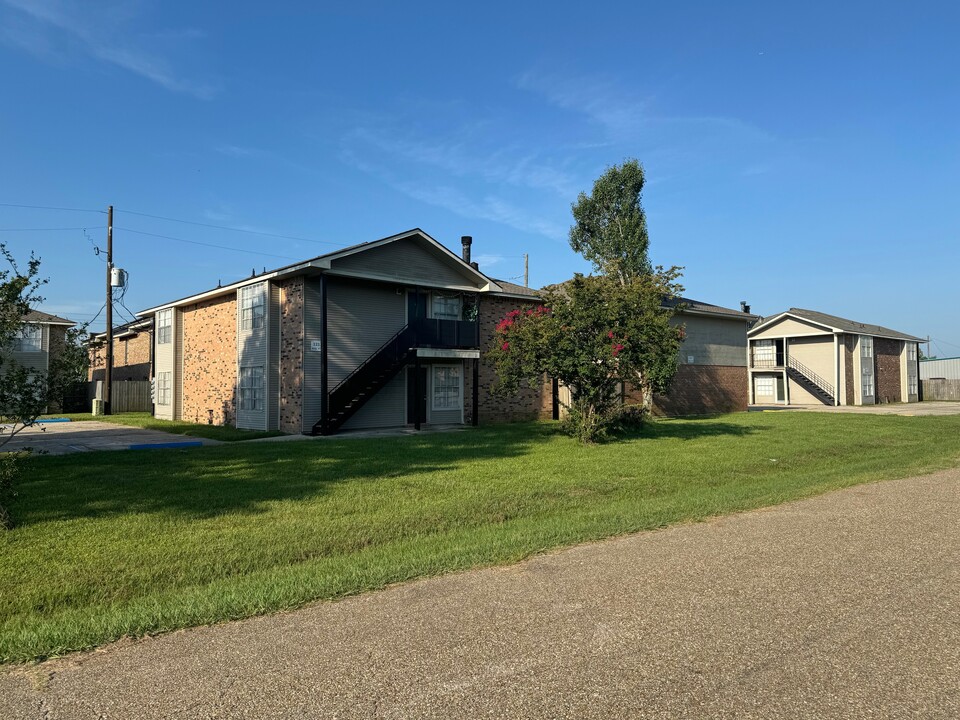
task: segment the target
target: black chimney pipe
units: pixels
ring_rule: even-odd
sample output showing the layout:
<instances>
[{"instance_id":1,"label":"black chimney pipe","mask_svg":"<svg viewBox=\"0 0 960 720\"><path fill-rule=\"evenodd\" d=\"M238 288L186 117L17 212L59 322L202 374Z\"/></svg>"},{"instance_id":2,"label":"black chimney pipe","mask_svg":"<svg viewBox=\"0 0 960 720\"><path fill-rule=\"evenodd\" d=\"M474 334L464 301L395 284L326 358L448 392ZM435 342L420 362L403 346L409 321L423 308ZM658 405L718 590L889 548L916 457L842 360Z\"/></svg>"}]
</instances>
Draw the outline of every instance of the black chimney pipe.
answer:
<instances>
[{"instance_id":1,"label":"black chimney pipe","mask_svg":"<svg viewBox=\"0 0 960 720\"><path fill-rule=\"evenodd\" d=\"M471 254L472 236L465 236L467 235L461 237L462 249L462 258L465 263L470 264L471 262Z\"/></svg>"},{"instance_id":2,"label":"black chimney pipe","mask_svg":"<svg viewBox=\"0 0 960 720\"><path fill-rule=\"evenodd\" d=\"M741 308L741 312L747 313L749 314L751 310L750 305L747 304L746 301L741 301L740 304Z\"/></svg>"}]
</instances>

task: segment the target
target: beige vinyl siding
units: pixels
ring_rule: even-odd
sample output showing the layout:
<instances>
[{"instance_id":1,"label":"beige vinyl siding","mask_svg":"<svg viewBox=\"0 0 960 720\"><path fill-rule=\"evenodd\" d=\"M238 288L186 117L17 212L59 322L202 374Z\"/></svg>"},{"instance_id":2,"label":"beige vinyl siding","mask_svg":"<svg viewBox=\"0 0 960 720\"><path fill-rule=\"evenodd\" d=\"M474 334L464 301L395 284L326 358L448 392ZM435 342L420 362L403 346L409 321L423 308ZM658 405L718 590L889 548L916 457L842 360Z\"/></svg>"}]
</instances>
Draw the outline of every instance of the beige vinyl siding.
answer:
<instances>
[{"instance_id":1,"label":"beige vinyl siding","mask_svg":"<svg viewBox=\"0 0 960 720\"><path fill-rule=\"evenodd\" d=\"M792 338L787 341L787 354L804 365L822 378L831 385L836 385L835 370L835 350L834 335L816 337L800 337ZM790 404L805 405L823 405L822 400L810 393L801 385L790 378L789 382Z\"/></svg>"},{"instance_id":2,"label":"beige vinyl siding","mask_svg":"<svg viewBox=\"0 0 960 720\"><path fill-rule=\"evenodd\" d=\"M750 332L751 339L787 337L832 334L832 331L816 324L804 322L791 318L785 318L766 327L762 330L758 332Z\"/></svg>"},{"instance_id":3,"label":"beige vinyl siding","mask_svg":"<svg viewBox=\"0 0 960 720\"><path fill-rule=\"evenodd\" d=\"M476 280L466 275L452 256L447 263L433 250L428 250L418 241L412 238L407 238L379 247L350 255L332 262L332 271L342 271L356 273L371 274L386 278L394 278L401 282L417 282L431 286L477 287Z\"/></svg>"},{"instance_id":4,"label":"beige vinyl siding","mask_svg":"<svg viewBox=\"0 0 960 720\"><path fill-rule=\"evenodd\" d=\"M686 330L686 337L680 348L679 354L680 364L713 365L739 367L746 367L747 329L744 320L682 314L672 319L673 324L682 324Z\"/></svg>"},{"instance_id":5,"label":"beige vinyl siding","mask_svg":"<svg viewBox=\"0 0 960 720\"><path fill-rule=\"evenodd\" d=\"M179 383L175 375L177 350L176 316L180 313L174 308L166 308L157 312L155 319L158 323L162 313L169 310L171 317L170 342L160 344L160 332L154 332L154 345L155 380L160 378L161 373L167 373L170 380L170 402L166 405L155 404L154 414L158 419L175 420L175 389ZM160 388L155 386L155 400L159 400L158 393Z\"/></svg>"}]
</instances>

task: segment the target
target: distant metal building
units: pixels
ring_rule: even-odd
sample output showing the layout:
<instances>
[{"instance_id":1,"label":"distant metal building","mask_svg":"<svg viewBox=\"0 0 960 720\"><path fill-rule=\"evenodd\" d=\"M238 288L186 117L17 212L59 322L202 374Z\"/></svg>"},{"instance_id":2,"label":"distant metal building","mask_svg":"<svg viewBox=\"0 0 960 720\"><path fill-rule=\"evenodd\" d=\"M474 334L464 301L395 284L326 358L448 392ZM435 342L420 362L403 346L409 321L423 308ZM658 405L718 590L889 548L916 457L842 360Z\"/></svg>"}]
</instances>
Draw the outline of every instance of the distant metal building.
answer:
<instances>
[{"instance_id":1,"label":"distant metal building","mask_svg":"<svg viewBox=\"0 0 960 720\"><path fill-rule=\"evenodd\" d=\"M936 359L923 359L919 361L920 373L921 380L929 380L934 378L952 380L960 380L960 357Z\"/></svg>"}]
</instances>

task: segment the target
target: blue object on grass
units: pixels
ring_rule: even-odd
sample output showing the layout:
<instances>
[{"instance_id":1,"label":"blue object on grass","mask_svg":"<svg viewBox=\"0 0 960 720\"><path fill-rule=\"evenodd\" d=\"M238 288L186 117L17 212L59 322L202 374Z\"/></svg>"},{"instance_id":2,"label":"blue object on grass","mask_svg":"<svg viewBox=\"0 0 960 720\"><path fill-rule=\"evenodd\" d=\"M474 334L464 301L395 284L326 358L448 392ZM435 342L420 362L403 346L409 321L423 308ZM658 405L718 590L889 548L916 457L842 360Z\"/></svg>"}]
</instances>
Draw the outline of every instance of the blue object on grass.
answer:
<instances>
[{"instance_id":1,"label":"blue object on grass","mask_svg":"<svg viewBox=\"0 0 960 720\"><path fill-rule=\"evenodd\" d=\"M199 447L203 445L202 441L183 441L179 442L159 443L132 444L128 448L132 450L153 449L170 449L190 447Z\"/></svg>"}]
</instances>

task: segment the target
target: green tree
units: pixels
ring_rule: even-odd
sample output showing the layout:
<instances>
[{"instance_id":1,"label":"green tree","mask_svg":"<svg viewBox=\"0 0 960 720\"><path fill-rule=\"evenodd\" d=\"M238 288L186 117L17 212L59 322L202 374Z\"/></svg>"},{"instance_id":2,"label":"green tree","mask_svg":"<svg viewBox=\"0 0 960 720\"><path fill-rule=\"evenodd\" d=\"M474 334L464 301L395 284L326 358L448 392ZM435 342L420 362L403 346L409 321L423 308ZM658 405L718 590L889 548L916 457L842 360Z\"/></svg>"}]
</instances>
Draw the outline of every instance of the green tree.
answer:
<instances>
[{"instance_id":1,"label":"green tree","mask_svg":"<svg viewBox=\"0 0 960 720\"><path fill-rule=\"evenodd\" d=\"M663 308L663 298L677 295L681 288L677 283L678 271L657 269L626 282L607 276L585 277L577 275L572 281L544 292L544 304L538 307L511 311L497 325L493 346L488 355L498 375L496 391L505 394L514 393L522 382L539 383L545 375L557 379L569 388L571 396L565 429L586 443L600 440L625 419L619 389L623 387L637 389L647 396L652 392L665 390L676 371L679 347L684 331L670 322L673 311ZM642 420L643 408L635 408L627 413Z\"/></svg>"},{"instance_id":2,"label":"green tree","mask_svg":"<svg viewBox=\"0 0 960 720\"><path fill-rule=\"evenodd\" d=\"M44 300L38 292L48 281L39 277L40 261L32 254L25 268L21 267L5 245L0 242L0 254L9 267L0 269L0 423L0 527L8 527L10 523L8 507L14 495L14 482L18 474L19 455L12 453L2 453L3 446L24 429L34 425L49 404L61 404L65 394L75 383L84 379L87 355L80 340L85 327L68 331L63 345L55 350L45 371L26 367L17 362L13 353L14 343L24 328L24 317L31 308Z\"/></svg>"},{"instance_id":3,"label":"green tree","mask_svg":"<svg viewBox=\"0 0 960 720\"><path fill-rule=\"evenodd\" d=\"M652 272L648 254L649 241L645 214L640 200L645 180L642 165L636 159L627 159L620 165L611 166L595 181L591 195L581 192L572 207L575 224L570 228L569 239L572 248L592 263L600 274L616 278L624 285L633 278Z\"/></svg>"}]
</instances>

